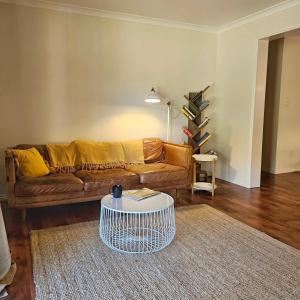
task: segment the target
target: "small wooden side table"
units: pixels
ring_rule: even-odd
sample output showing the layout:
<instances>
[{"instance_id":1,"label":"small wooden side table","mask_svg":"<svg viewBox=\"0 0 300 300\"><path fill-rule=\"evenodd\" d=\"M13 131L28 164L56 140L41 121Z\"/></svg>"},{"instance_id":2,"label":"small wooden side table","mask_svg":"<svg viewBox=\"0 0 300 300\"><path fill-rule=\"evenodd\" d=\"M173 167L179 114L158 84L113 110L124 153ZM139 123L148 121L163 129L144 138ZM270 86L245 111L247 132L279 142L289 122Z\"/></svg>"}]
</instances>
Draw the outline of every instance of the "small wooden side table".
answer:
<instances>
[{"instance_id":1,"label":"small wooden side table","mask_svg":"<svg viewBox=\"0 0 300 300\"><path fill-rule=\"evenodd\" d=\"M217 187L215 181L215 173L216 163L218 158L216 155L202 154L194 154L193 156L194 160L194 164L193 168L194 168L193 174L193 178L192 191L193 192L196 190L203 190L211 192L212 196L214 196L215 190ZM201 163L203 162L211 162L212 164L212 181L211 183L207 182L196 182L196 165L197 163Z\"/></svg>"}]
</instances>

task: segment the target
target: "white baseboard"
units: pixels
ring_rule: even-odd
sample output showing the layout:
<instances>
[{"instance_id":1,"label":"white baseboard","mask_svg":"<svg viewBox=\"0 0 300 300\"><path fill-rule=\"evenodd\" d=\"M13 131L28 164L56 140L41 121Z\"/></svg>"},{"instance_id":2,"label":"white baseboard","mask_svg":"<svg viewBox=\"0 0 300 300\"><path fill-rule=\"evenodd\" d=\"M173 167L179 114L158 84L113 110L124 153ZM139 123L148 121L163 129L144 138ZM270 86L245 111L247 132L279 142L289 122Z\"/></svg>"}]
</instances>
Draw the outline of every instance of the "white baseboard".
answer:
<instances>
[{"instance_id":1,"label":"white baseboard","mask_svg":"<svg viewBox=\"0 0 300 300\"><path fill-rule=\"evenodd\" d=\"M5 194L0 194L0 202L7 202L7 195Z\"/></svg>"},{"instance_id":2,"label":"white baseboard","mask_svg":"<svg viewBox=\"0 0 300 300\"><path fill-rule=\"evenodd\" d=\"M284 168L280 169L276 169L274 173L272 174L276 174L289 173L300 171L299 168Z\"/></svg>"}]
</instances>

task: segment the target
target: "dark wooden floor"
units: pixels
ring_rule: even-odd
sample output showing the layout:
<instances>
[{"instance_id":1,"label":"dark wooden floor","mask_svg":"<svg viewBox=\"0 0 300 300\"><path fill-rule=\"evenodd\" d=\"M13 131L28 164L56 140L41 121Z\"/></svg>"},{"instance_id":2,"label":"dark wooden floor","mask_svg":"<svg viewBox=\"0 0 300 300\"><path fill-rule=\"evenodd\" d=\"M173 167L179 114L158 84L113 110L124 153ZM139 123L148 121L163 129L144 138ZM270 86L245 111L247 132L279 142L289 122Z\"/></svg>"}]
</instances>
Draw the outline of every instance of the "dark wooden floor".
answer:
<instances>
[{"instance_id":1,"label":"dark wooden floor","mask_svg":"<svg viewBox=\"0 0 300 300\"><path fill-rule=\"evenodd\" d=\"M279 240L296 248L300 249L300 172L286 174L274 175L262 174L262 188L248 189L222 181L218 181L218 189L213 200L208 194L202 193L197 193L192 197L189 191L180 191L177 203L178 206L190 205L206 203L227 214ZM20 221L20 216L18 212L3 206L3 212L13 259L17 262L18 268L14 282L8 289L9 295L6 299L18 300L23 299L27 300L34 299L34 285L32 277L32 264L29 238L23 238ZM29 211L28 220L32 229L38 229L98 219L99 217L99 202L91 202L80 204L45 208L33 209Z\"/></svg>"}]
</instances>

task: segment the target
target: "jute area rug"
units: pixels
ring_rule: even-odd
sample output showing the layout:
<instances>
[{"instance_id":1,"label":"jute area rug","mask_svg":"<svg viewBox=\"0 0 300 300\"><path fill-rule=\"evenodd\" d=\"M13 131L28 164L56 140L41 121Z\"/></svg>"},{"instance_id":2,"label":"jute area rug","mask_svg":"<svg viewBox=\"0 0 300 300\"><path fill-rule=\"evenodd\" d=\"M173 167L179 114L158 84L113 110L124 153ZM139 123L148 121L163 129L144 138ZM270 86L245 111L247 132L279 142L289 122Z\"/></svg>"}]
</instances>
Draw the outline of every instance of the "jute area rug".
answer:
<instances>
[{"instance_id":1,"label":"jute area rug","mask_svg":"<svg viewBox=\"0 0 300 300\"><path fill-rule=\"evenodd\" d=\"M135 254L124 254L112 251L99 240L99 230L97 221L88 222L42 230L33 231L31 235L31 246L33 258L33 268L37 299L81 300L86 299L170 299L174 300L195 299L295 299L300 299L300 251L282 243L206 205L176 209L177 234L174 242L162 251L154 254L139 255Z\"/></svg>"}]
</instances>

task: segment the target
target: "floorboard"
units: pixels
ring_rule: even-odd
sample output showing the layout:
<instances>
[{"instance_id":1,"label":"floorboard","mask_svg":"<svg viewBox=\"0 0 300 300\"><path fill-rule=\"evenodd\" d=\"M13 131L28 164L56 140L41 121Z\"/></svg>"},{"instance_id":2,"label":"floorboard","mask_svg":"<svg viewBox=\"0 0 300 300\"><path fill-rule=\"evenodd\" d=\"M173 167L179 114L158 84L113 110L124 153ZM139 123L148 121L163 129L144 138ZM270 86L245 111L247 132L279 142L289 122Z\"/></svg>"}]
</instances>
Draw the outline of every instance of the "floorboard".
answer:
<instances>
[{"instance_id":1,"label":"floorboard","mask_svg":"<svg viewBox=\"0 0 300 300\"><path fill-rule=\"evenodd\" d=\"M215 197L212 199L208 193L202 192L197 192L192 196L190 191L184 190L180 191L176 205L180 206L193 205L205 203L229 215L238 220L266 233L274 238L294 247L300 250L300 172L280 174L281 175L262 174L262 184L261 188L248 189L243 187L219 180L217 182L218 187ZM29 238L24 238L20 221L21 217L18 211L9 208L3 204L3 213L13 260L17 263L17 271L14 283L8 288L9 296L4 300L27 300L34 299L35 292L32 274L32 263ZM99 219L99 201L85 203L52 207L31 209L28 213L28 223L30 228L35 229L39 229Z\"/></svg>"}]
</instances>

